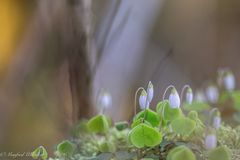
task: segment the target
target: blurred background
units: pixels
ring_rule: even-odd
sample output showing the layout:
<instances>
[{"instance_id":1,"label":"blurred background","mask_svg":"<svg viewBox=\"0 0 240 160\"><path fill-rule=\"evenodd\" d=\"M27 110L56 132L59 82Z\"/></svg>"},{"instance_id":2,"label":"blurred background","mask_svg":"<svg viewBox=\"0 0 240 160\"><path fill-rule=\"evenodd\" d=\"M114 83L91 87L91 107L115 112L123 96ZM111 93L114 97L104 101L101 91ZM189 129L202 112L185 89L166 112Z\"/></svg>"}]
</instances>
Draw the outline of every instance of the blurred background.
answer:
<instances>
[{"instance_id":1,"label":"blurred background","mask_svg":"<svg viewBox=\"0 0 240 160\"><path fill-rule=\"evenodd\" d=\"M146 87L149 80L153 82L155 90L153 107L161 97L166 87L171 84L175 85L179 90L184 84L190 84L194 89L202 87L207 81L215 81L216 73L219 67L230 67L236 76L236 80L240 81L240 53L240 0L183 0L179 1L173 0L103 0L99 1L85 0L0 0L0 151L23 152L31 151L36 147L40 145L46 146L50 153L54 150L53 146L65 138L70 136L69 132L72 125L82 118L87 118L97 113L96 101L100 88L105 88L111 93L113 100L113 106L105 112L115 120L129 120L133 113L134 94L137 88L141 86Z\"/></svg>"}]
</instances>

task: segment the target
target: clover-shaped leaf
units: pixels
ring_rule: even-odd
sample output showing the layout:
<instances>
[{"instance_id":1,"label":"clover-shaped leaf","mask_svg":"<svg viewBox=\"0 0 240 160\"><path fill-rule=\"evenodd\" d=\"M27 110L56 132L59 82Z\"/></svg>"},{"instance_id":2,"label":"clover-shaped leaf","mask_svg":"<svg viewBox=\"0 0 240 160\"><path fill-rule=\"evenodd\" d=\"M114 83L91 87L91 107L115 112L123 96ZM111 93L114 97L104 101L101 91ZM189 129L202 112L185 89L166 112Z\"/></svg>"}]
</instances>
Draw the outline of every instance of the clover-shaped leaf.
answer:
<instances>
[{"instance_id":1,"label":"clover-shaped leaf","mask_svg":"<svg viewBox=\"0 0 240 160\"><path fill-rule=\"evenodd\" d=\"M162 101L158 103L156 108L157 112L160 116L161 118L163 113L163 118L165 122L170 122L179 117L182 115L182 112L180 108L171 108L168 100L163 100L165 101Z\"/></svg>"},{"instance_id":2,"label":"clover-shaped leaf","mask_svg":"<svg viewBox=\"0 0 240 160\"><path fill-rule=\"evenodd\" d=\"M184 103L183 108L188 111L192 111L193 110L199 112L201 112L202 111L210 108L209 104L203 102L195 101L193 102L191 103L193 104Z\"/></svg>"},{"instance_id":3,"label":"clover-shaped leaf","mask_svg":"<svg viewBox=\"0 0 240 160\"><path fill-rule=\"evenodd\" d=\"M188 114L188 117L194 120L198 119L198 112L194 111L190 111Z\"/></svg>"},{"instance_id":4,"label":"clover-shaped leaf","mask_svg":"<svg viewBox=\"0 0 240 160\"><path fill-rule=\"evenodd\" d=\"M133 128L140 124L145 123L147 125L151 126L152 128L152 124L148 122L149 121L142 119L144 118L139 118L135 120L134 120L131 125L131 128Z\"/></svg>"},{"instance_id":5,"label":"clover-shaped leaf","mask_svg":"<svg viewBox=\"0 0 240 160\"><path fill-rule=\"evenodd\" d=\"M43 146L40 146L34 150L31 154L32 158L35 159L39 159L46 160L48 156L48 154L46 150Z\"/></svg>"},{"instance_id":6,"label":"clover-shaped leaf","mask_svg":"<svg viewBox=\"0 0 240 160\"><path fill-rule=\"evenodd\" d=\"M57 145L57 153L62 156L71 156L73 153L75 149L75 145L71 142L67 140L64 141Z\"/></svg>"},{"instance_id":7,"label":"clover-shaped leaf","mask_svg":"<svg viewBox=\"0 0 240 160\"><path fill-rule=\"evenodd\" d=\"M71 131L74 136L79 136L79 133L88 133L87 121L85 120L83 120L81 121L75 125Z\"/></svg>"},{"instance_id":8,"label":"clover-shaped leaf","mask_svg":"<svg viewBox=\"0 0 240 160\"><path fill-rule=\"evenodd\" d=\"M153 147L161 143L162 139L162 137L161 133L158 132L158 130L143 123L138 125L130 131L129 136L129 140L134 146L138 148L149 147Z\"/></svg>"},{"instance_id":9,"label":"clover-shaped leaf","mask_svg":"<svg viewBox=\"0 0 240 160\"><path fill-rule=\"evenodd\" d=\"M104 115L98 115L94 117L88 121L87 125L90 132L97 133L106 133L108 131L109 127L109 122L108 118Z\"/></svg>"},{"instance_id":10,"label":"clover-shaped leaf","mask_svg":"<svg viewBox=\"0 0 240 160\"><path fill-rule=\"evenodd\" d=\"M220 146L210 151L209 152L208 154L209 160L231 160L231 152L227 147L223 146Z\"/></svg>"},{"instance_id":11,"label":"clover-shaped leaf","mask_svg":"<svg viewBox=\"0 0 240 160\"><path fill-rule=\"evenodd\" d=\"M139 120L137 119L146 118L143 120L145 120L150 123L153 127L157 127L159 125L160 121L159 117L157 113L150 109L145 109L147 110L144 110L140 112L134 117L134 121ZM146 115L144 118L145 113L146 111Z\"/></svg>"},{"instance_id":12,"label":"clover-shaped leaf","mask_svg":"<svg viewBox=\"0 0 240 160\"><path fill-rule=\"evenodd\" d=\"M182 117L178 118L172 121L171 124L172 129L175 133L183 135L190 135L194 130L196 126L196 122L190 119L190 118L185 117Z\"/></svg>"},{"instance_id":13,"label":"clover-shaped leaf","mask_svg":"<svg viewBox=\"0 0 240 160\"><path fill-rule=\"evenodd\" d=\"M195 134L200 135L204 132L205 129L205 126L203 122L198 118L198 113L195 111L190 111L188 114L188 118L189 118L194 121L196 122L196 126L194 130L194 134L197 135Z\"/></svg>"},{"instance_id":14,"label":"clover-shaped leaf","mask_svg":"<svg viewBox=\"0 0 240 160\"><path fill-rule=\"evenodd\" d=\"M167 160L196 160L196 157L192 151L187 147L183 145L181 146L176 147L171 150L170 151L167 156Z\"/></svg>"},{"instance_id":15,"label":"clover-shaped leaf","mask_svg":"<svg viewBox=\"0 0 240 160\"><path fill-rule=\"evenodd\" d=\"M188 114L188 118L189 118L195 121L196 123L196 125L198 125L202 127L205 127L204 123L202 122L198 115L198 112L194 111L190 111Z\"/></svg>"}]
</instances>

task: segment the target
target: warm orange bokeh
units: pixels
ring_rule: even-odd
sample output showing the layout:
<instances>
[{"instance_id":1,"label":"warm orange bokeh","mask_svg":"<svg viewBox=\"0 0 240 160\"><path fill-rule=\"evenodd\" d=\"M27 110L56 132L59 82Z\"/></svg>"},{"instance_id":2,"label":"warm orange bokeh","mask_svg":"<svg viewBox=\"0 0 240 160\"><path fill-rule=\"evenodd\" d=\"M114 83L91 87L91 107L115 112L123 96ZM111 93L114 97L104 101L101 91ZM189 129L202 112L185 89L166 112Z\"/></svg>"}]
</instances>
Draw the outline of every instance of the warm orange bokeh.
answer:
<instances>
[{"instance_id":1,"label":"warm orange bokeh","mask_svg":"<svg viewBox=\"0 0 240 160\"><path fill-rule=\"evenodd\" d=\"M26 5L26 1L10 0L1 0L0 3L0 55L0 73L2 73L6 67L15 51L17 46L17 44L23 32L26 25L27 19L28 19L29 11L28 5Z\"/></svg>"}]
</instances>

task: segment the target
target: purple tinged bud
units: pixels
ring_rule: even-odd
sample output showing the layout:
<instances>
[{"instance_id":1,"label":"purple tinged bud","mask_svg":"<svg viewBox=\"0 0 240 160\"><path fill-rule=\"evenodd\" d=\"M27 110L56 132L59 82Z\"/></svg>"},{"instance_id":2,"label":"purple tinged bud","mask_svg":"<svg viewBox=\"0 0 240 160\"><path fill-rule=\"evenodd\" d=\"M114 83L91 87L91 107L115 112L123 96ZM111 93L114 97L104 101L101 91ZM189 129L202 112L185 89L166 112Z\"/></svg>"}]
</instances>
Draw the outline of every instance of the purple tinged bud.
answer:
<instances>
[{"instance_id":1,"label":"purple tinged bud","mask_svg":"<svg viewBox=\"0 0 240 160\"><path fill-rule=\"evenodd\" d=\"M152 101L154 94L153 84L152 84L150 80L148 85L147 92L147 99L149 103Z\"/></svg>"},{"instance_id":2,"label":"purple tinged bud","mask_svg":"<svg viewBox=\"0 0 240 160\"><path fill-rule=\"evenodd\" d=\"M194 97L197 102L206 102L206 98L203 92L203 91L200 90L195 93L195 97Z\"/></svg>"},{"instance_id":3,"label":"purple tinged bud","mask_svg":"<svg viewBox=\"0 0 240 160\"><path fill-rule=\"evenodd\" d=\"M234 90L235 86L235 78L233 74L234 73L228 72L227 72L223 79L223 84L227 91L228 90L230 92Z\"/></svg>"},{"instance_id":4,"label":"purple tinged bud","mask_svg":"<svg viewBox=\"0 0 240 160\"><path fill-rule=\"evenodd\" d=\"M109 108L112 104L112 99L111 95L107 92L104 92L100 94L99 99L99 105L103 108Z\"/></svg>"},{"instance_id":5,"label":"purple tinged bud","mask_svg":"<svg viewBox=\"0 0 240 160\"><path fill-rule=\"evenodd\" d=\"M214 149L217 145L217 139L215 134L208 134L207 136L206 134L205 141L205 148L208 150Z\"/></svg>"},{"instance_id":6,"label":"purple tinged bud","mask_svg":"<svg viewBox=\"0 0 240 160\"><path fill-rule=\"evenodd\" d=\"M213 119L213 127L218 130L220 128L221 124L221 117L219 116L215 116Z\"/></svg>"},{"instance_id":7,"label":"purple tinged bud","mask_svg":"<svg viewBox=\"0 0 240 160\"><path fill-rule=\"evenodd\" d=\"M147 108L149 108L150 104L149 100L148 102L147 100L146 107Z\"/></svg>"},{"instance_id":8,"label":"purple tinged bud","mask_svg":"<svg viewBox=\"0 0 240 160\"><path fill-rule=\"evenodd\" d=\"M209 102L213 103L217 103L219 96L218 88L216 86L212 85L210 86L208 86L206 90L206 95Z\"/></svg>"},{"instance_id":9,"label":"purple tinged bud","mask_svg":"<svg viewBox=\"0 0 240 160\"><path fill-rule=\"evenodd\" d=\"M187 92L186 93L186 101L188 104L192 104L193 98L193 93L191 88L188 88Z\"/></svg>"},{"instance_id":10,"label":"purple tinged bud","mask_svg":"<svg viewBox=\"0 0 240 160\"><path fill-rule=\"evenodd\" d=\"M147 99L147 94L145 90L142 90L141 94L139 98L139 103L140 107L142 110L146 108L145 107ZM147 101L147 106L149 106L148 102Z\"/></svg>"},{"instance_id":11,"label":"purple tinged bud","mask_svg":"<svg viewBox=\"0 0 240 160\"><path fill-rule=\"evenodd\" d=\"M169 96L169 103L171 108L179 108L180 106L180 102L181 104L179 95L176 89L173 89L172 88L171 93Z\"/></svg>"}]
</instances>

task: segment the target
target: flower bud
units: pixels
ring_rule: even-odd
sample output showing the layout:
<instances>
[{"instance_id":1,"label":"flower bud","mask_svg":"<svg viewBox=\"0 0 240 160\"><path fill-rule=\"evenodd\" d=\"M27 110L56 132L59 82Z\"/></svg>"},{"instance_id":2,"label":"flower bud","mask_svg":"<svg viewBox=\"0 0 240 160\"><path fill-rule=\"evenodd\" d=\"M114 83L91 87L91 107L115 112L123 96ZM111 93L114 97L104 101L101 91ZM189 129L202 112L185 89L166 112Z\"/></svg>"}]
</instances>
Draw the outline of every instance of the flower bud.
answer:
<instances>
[{"instance_id":1,"label":"flower bud","mask_svg":"<svg viewBox=\"0 0 240 160\"><path fill-rule=\"evenodd\" d=\"M186 93L186 101L188 104L192 104L193 99L193 95L191 87L190 89L189 87Z\"/></svg>"},{"instance_id":2,"label":"flower bud","mask_svg":"<svg viewBox=\"0 0 240 160\"><path fill-rule=\"evenodd\" d=\"M107 92L102 92L99 97L99 105L103 108L109 108L112 104L112 99L111 95Z\"/></svg>"},{"instance_id":3,"label":"flower bud","mask_svg":"<svg viewBox=\"0 0 240 160\"><path fill-rule=\"evenodd\" d=\"M147 99L146 108L149 108L150 104L150 103Z\"/></svg>"},{"instance_id":4,"label":"flower bud","mask_svg":"<svg viewBox=\"0 0 240 160\"><path fill-rule=\"evenodd\" d=\"M228 90L230 92L234 90L235 86L235 78L232 72L228 71L230 72L227 72L223 79L223 84L226 90Z\"/></svg>"},{"instance_id":5,"label":"flower bud","mask_svg":"<svg viewBox=\"0 0 240 160\"><path fill-rule=\"evenodd\" d=\"M171 91L171 94L169 96L169 103L171 108L179 108L180 106L180 98L178 93L176 89L174 87Z\"/></svg>"},{"instance_id":6,"label":"flower bud","mask_svg":"<svg viewBox=\"0 0 240 160\"><path fill-rule=\"evenodd\" d=\"M208 150L214 149L217 145L217 140L216 135L211 133L211 134L206 135L205 140L205 148Z\"/></svg>"},{"instance_id":7,"label":"flower bud","mask_svg":"<svg viewBox=\"0 0 240 160\"><path fill-rule=\"evenodd\" d=\"M146 108L147 107L149 106L147 99L147 94L145 90L142 90L141 94L139 98L139 103L140 107L142 110L145 109L145 105L147 104Z\"/></svg>"},{"instance_id":8,"label":"flower bud","mask_svg":"<svg viewBox=\"0 0 240 160\"><path fill-rule=\"evenodd\" d=\"M206 102L206 98L203 92L204 91L199 90L197 91L196 91L194 99L198 102Z\"/></svg>"},{"instance_id":9,"label":"flower bud","mask_svg":"<svg viewBox=\"0 0 240 160\"><path fill-rule=\"evenodd\" d=\"M218 130L220 128L221 124L221 117L217 115L217 117L216 115L213 119L213 127Z\"/></svg>"},{"instance_id":10,"label":"flower bud","mask_svg":"<svg viewBox=\"0 0 240 160\"><path fill-rule=\"evenodd\" d=\"M148 85L147 92L147 101L150 103L152 101L154 93L153 85L150 80Z\"/></svg>"},{"instance_id":11,"label":"flower bud","mask_svg":"<svg viewBox=\"0 0 240 160\"><path fill-rule=\"evenodd\" d=\"M206 95L209 102L213 103L217 103L219 96L218 88L216 86L212 85L210 86L208 86L206 90Z\"/></svg>"}]
</instances>

